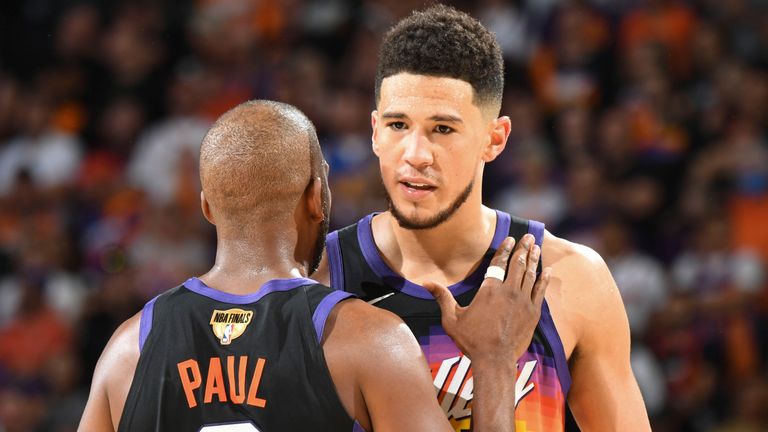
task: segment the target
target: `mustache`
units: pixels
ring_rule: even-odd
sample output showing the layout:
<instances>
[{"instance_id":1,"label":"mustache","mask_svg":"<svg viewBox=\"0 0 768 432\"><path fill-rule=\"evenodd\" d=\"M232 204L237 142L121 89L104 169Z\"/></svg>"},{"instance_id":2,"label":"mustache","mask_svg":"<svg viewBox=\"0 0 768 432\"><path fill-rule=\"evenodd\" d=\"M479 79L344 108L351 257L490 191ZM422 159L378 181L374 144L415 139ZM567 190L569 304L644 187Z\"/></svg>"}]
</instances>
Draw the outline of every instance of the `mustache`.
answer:
<instances>
[{"instance_id":1,"label":"mustache","mask_svg":"<svg viewBox=\"0 0 768 432\"><path fill-rule=\"evenodd\" d=\"M400 169L395 171L395 178L398 179L412 177L421 177L427 180L432 181L436 183L440 183L441 178L430 166L422 170L410 167L408 168Z\"/></svg>"}]
</instances>

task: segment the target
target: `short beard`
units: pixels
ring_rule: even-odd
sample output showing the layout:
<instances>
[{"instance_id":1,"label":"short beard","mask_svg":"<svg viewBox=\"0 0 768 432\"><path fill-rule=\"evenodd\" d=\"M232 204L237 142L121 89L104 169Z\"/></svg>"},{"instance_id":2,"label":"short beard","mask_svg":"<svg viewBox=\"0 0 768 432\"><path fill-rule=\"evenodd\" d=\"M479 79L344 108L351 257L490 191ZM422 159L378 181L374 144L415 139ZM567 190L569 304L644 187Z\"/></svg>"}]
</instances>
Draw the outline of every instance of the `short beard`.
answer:
<instances>
[{"instance_id":1,"label":"short beard","mask_svg":"<svg viewBox=\"0 0 768 432\"><path fill-rule=\"evenodd\" d=\"M310 266L308 270L308 274L311 275L317 271L321 262L326 243L326 237L329 231L330 219L330 192L326 185L324 178L322 181L322 186L321 205L324 217L320 223L318 235L315 243Z\"/></svg>"},{"instance_id":2,"label":"short beard","mask_svg":"<svg viewBox=\"0 0 768 432\"><path fill-rule=\"evenodd\" d=\"M327 216L320 224L319 231L314 247L314 251L308 274L311 275L317 271L320 265L325 247L326 243L326 237L329 230L329 219Z\"/></svg>"},{"instance_id":3,"label":"short beard","mask_svg":"<svg viewBox=\"0 0 768 432\"><path fill-rule=\"evenodd\" d=\"M424 220L410 219L399 210L397 209L388 193L386 197L388 202L389 210L396 220L401 228L412 230L423 230L435 228L450 219L467 200L473 189L474 183L474 178L468 185L457 197L448 208L440 211L432 217Z\"/></svg>"}]
</instances>

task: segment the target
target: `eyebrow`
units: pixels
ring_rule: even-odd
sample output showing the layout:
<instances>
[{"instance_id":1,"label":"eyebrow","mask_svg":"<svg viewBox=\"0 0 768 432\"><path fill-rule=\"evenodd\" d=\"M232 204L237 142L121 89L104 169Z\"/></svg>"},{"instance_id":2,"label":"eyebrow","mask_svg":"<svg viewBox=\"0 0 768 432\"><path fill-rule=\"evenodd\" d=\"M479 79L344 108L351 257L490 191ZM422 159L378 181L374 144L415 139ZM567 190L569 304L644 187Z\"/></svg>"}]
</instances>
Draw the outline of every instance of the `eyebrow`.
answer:
<instances>
[{"instance_id":1,"label":"eyebrow","mask_svg":"<svg viewBox=\"0 0 768 432\"><path fill-rule=\"evenodd\" d=\"M463 121L460 117L448 114L435 114L428 118L428 120L440 122L463 123ZM406 114L399 112L384 112L381 116L385 119L408 119L408 116Z\"/></svg>"},{"instance_id":2,"label":"eyebrow","mask_svg":"<svg viewBox=\"0 0 768 432\"><path fill-rule=\"evenodd\" d=\"M430 117L429 120L441 122L463 123L463 121L460 117L448 114L437 114Z\"/></svg>"}]
</instances>

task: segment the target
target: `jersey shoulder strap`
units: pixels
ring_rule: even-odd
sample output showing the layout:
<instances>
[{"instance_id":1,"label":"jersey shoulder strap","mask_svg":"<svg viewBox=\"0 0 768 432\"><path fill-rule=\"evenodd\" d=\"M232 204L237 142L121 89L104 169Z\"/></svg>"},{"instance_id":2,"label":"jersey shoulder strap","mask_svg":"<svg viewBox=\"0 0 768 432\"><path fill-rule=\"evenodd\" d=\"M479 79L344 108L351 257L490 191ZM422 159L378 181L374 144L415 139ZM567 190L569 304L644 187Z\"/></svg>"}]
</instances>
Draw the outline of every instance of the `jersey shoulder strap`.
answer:
<instances>
[{"instance_id":1,"label":"jersey shoulder strap","mask_svg":"<svg viewBox=\"0 0 768 432\"><path fill-rule=\"evenodd\" d=\"M335 306L342 301L348 299L356 297L351 293L334 289L321 284L306 285L302 288L306 294L318 343L321 342L325 325L328 317Z\"/></svg>"},{"instance_id":2,"label":"jersey shoulder strap","mask_svg":"<svg viewBox=\"0 0 768 432\"><path fill-rule=\"evenodd\" d=\"M371 268L365 258L360 242L359 230L366 225L359 222L328 234L327 247L330 280L330 284L332 288L353 293L364 299L373 294L363 290L362 284L368 281L378 281L379 277Z\"/></svg>"}]
</instances>

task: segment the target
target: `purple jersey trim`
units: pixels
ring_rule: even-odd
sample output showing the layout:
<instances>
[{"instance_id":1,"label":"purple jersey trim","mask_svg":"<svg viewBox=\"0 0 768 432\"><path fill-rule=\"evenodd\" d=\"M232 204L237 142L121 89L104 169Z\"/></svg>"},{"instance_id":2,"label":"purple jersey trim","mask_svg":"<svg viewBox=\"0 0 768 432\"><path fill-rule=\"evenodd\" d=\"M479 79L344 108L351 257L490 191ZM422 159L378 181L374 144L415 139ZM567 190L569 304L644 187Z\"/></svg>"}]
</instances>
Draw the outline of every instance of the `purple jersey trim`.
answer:
<instances>
[{"instance_id":1,"label":"purple jersey trim","mask_svg":"<svg viewBox=\"0 0 768 432\"><path fill-rule=\"evenodd\" d=\"M354 297L351 293L347 293L342 291L334 291L321 300L313 314L312 319L316 332L318 343L322 340L323 332L328 316L334 307L340 302L348 298Z\"/></svg>"},{"instance_id":2,"label":"purple jersey trim","mask_svg":"<svg viewBox=\"0 0 768 432\"><path fill-rule=\"evenodd\" d=\"M564 351L563 345L555 326L546 300L542 302L542 310L539 324L543 334L551 347L555 362L555 366L563 394L567 397L571 384L571 378L566 357Z\"/></svg>"},{"instance_id":3,"label":"purple jersey trim","mask_svg":"<svg viewBox=\"0 0 768 432\"><path fill-rule=\"evenodd\" d=\"M358 421L355 421L353 427L352 431L355 432L366 432L364 428L360 425Z\"/></svg>"},{"instance_id":4,"label":"purple jersey trim","mask_svg":"<svg viewBox=\"0 0 768 432\"><path fill-rule=\"evenodd\" d=\"M140 319L139 347L139 351L141 352L148 336L151 330L153 321L153 315L154 305L158 297L158 296L146 303L142 310L142 313Z\"/></svg>"},{"instance_id":5,"label":"purple jersey trim","mask_svg":"<svg viewBox=\"0 0 768 432\"><path fill-rule=\"evenodd\" d=\"M318 283L312 279L304 278L274 279L267 282L256 292L244 295L239 295L227 293L217 290L208 286L196 277L192 277L183 284L189 290L217 301L225 303L244 305L256 302L271 292L288 291L298 287Z\"/></svg>"},{"instance_id":6,"label":"purple jersey trim","mask_svg":"<svg viewBox=\"0 0 768 432\"><path fill-rule=\"evenodd\" d=\"M435 299L425 288L406 279L391 269L384 261L375 244L371 223L374 214L370 214L358 222L357 231L358 239L364 258L375 274L383 280L386 285L396 290L414 297L424 299ZM460 295L482 284L484 273L491 259L484 259L472 274L462 281L447 287L454 296ZM510 215L496 210L497 220L496 227L490 248L496 250L508 234L510 226Z\"/></svg>"},{"instance_id":7,"label":"purple jersey trim","mask_svg":"<svg viewBox=\"0 0 768 432\"><path fill-rule=\"evenodd\" d=\"M571 383L571 379L565 354L563 345L555 326L546 299L542 304L542 308L540 320L540 327L552 350L556 369L563 394L567 396ZM529 223L528 232L534 236L536 244L542 247L545 229L545 225L540 222L531 220Z\"/></svg>"},{"instance_id":8,"label":"purple jersey trim","mask_svg":"<svg viewBox=\"0 0 768 432\"><path fill-rule=\"evenodd\" d=\"M338 231L333 231L326 237L326 247L330 276L330 286L335 289L345 291L343 267L343 263L339 241Z\"/></svg>"},{"instance_id":9,"label":"purple jersey trim","mask_svg":"<svg viewBox=\"0 0 768 432\"><path fill-rule=\"evenodd\" d=\"M540 247L542 246L545 226L542 222L531 220L530 219L528 227L528 233L532 234L535 238L535 243Z\"/></svg>"}]
</instances>

